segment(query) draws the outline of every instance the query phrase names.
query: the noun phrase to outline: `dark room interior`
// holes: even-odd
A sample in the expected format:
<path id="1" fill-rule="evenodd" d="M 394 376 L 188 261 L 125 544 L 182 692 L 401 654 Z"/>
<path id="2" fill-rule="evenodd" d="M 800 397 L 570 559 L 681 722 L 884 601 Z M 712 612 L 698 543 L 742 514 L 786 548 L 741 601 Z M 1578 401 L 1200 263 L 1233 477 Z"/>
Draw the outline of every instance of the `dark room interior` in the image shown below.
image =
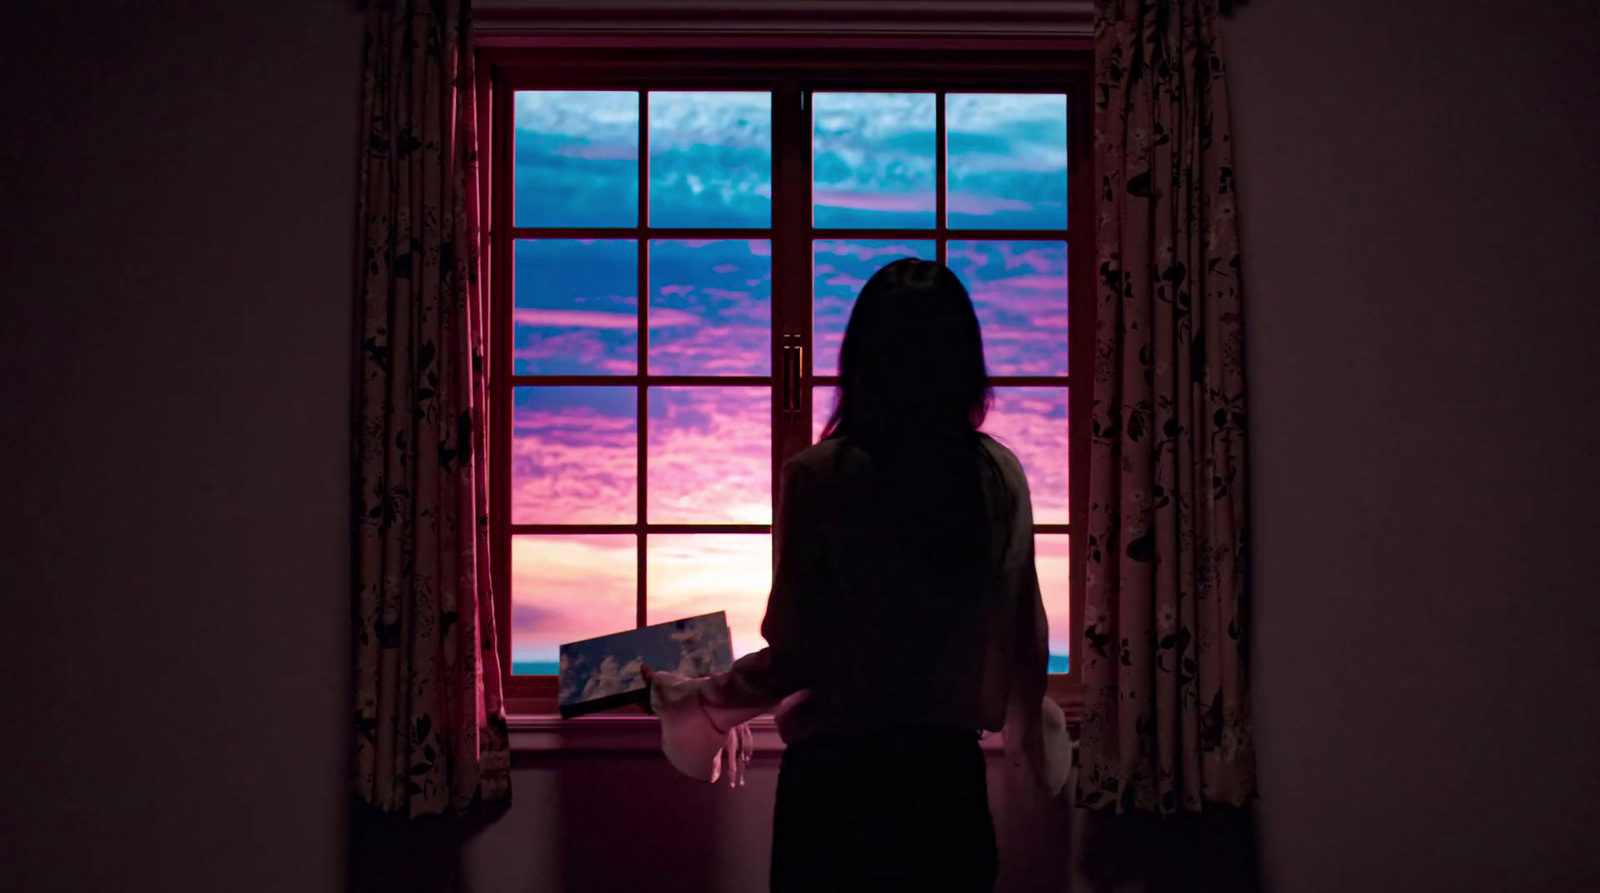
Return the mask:
<path id="1" fill-rule="evenodd" d="M 759 726 L 744 788 L 700 785 L 672 770 L 654 739 L 621 732 L 563 741 L 554 722 L 511 724 L 511 804 L 464 824 L 428 818 L 386 830 L 362 826 L 352 802 L 351 432 L 365 4 L 352 0 L 71 2 L 9 5 L 0 14 L 7 123 L 0 141 L 0 380 L 6 382 L 0 588 L 10 606 L 0 647 L 8 788 L 0 832 L 0 889 L 24 893 L 412 890 L 493 892 L 765 891 L 778 762 Z M 1250 677 L 1258 789 L 1245 814 L 1250 850 L 1218 880 L 1192 883 L 1229 843 L 1121 843 L 1098 835 L 1083 810 L 990 780 L 990 802 L 1002 855 L 997 891 L 1145 889 L 1134 874 L 1089 883 L 1107 858 L 1160 863 L 1172 889 L 1259 889 L 1275 893 L 1572 893 L 1600 888 L 1600 460 L 1600 6 L 1575 0 L 1516 5 L 1416 0 L 1253 0 L 1233 3 L 1222 19 L 1236 167 L 1249 393 Z M 478 0 L 485 22 L 530 6 L 579 14 L 587 4 Z M 959 3 L 1003 19 L 1030 5 L 1087 14 L 1092 3 Z"/>

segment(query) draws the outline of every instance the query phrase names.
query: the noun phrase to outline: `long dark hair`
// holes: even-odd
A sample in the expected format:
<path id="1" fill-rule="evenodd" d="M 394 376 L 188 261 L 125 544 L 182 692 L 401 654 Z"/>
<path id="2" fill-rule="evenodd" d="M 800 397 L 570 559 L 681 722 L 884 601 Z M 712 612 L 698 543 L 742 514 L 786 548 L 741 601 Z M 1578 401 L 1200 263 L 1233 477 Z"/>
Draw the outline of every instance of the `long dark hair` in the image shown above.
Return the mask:
<path id="1" fill-rule="evenodd" d="M 868 453 L 873 459 L 875 511 L 883 511 L 901 546 L 917 557 L 920 592 L 942 590 L 966 604 L 973 578 L 988 573 L 1003 554 L 1008 534 L 990 528 L 996 513 L 984 496 L 1002 488 L 985 486 L 985 479 L 998 479 L 999 471 L 978 434 L 993 399 L 979 324 L 971 298 L 958 277 L 942 264 L 908 257 L 885 265 L 865 283 L 854 306 L 841 347 L 838 398 L 822 438 L 841 440 Z M 1002 525 L 1009 515 L 999 512 Z"/>
<path id="2" fill-rule="evenodd" d="M 838 398 L 822 437 L 847 437 L 868 450 L 898 452 L 903 449 L 971 439 L 982 424 L 993 397 L 984 357 L 980 327 L 970 296 L 958 277 L 942 264 L 907 257 L 884 266 L 865 283 L 854 306 L 841 347 Z"/>

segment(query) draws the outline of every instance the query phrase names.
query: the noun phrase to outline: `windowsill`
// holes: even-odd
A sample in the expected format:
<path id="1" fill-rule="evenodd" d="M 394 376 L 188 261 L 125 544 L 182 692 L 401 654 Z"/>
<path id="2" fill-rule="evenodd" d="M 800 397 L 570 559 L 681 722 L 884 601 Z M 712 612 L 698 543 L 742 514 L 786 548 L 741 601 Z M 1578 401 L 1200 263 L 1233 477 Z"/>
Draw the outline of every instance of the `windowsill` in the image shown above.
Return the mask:
<path id="1" fill-rule="evenodd" d="M 517 753 L 538 754 L 565 753 L 624 754 L 660 752 L 661 740 L 659 720 L 654 716 L 643 714 L 604 714 L 565 719 L 553 714 L 524 714 L 509 716 L 508 721 L 512 750 Z M 784 746 L 772 715 L 763 715 L 749 722 L 757 757 L 781 754 Z M 1076 735 L 1081 713 L 1081 698 L 1057 695 L 1057 702 L 1062 707 L 1069 731 Z M 1003 736 L 997 733 L 983 735 L 982 748 L 992 756 L 1003 752 Z"/>

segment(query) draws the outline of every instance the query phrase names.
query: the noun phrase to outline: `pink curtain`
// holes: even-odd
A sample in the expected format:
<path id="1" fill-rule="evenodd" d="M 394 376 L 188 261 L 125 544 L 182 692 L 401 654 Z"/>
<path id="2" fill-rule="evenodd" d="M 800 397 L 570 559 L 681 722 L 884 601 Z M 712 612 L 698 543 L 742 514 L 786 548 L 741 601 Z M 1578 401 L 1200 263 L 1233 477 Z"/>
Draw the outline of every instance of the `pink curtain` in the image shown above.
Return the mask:
<path id="1" fill-rule="evenodd" d="M 1098 291 L 1087 578 L 1083 649 L 1086 696 L 1080 755 L 1079 804 L 1095 809 L 1167 813 L 1201 811 L 1205 803 L 1239 805 L 1254 794 L 1255 776 L 1246 658 L 1246 409 L 1242 347 L 1240 261 L 1231 137 L 1216 0 L 1097 0 L 1095 148 Z"/>
<path id="2" fill-rule="evenodd" d="M 472 804 L 509 799 L 509 744 L 503 708 L 490 573 L 487 460 L 488 382 L 487 297 L 478 243 L 483 199 L 475 152 L 474 84 L 466 0 L 371 0 L 366 35 L 360 210 L 363 256 L 358 279 L 359 350 L 355 430 L 356 536 L 356 786 L 359 799 L 385 812 L 419 815 L 461 811 Z"/>

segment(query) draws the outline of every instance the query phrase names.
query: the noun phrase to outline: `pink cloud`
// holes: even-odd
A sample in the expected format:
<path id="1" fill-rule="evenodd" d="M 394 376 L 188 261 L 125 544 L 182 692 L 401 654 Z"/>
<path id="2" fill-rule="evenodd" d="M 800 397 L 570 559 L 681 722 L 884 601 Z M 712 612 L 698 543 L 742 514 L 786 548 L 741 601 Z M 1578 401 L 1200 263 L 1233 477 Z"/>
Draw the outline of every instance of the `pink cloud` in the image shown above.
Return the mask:
<path id="1" fill-rule="evenodd" d="M 996 389 L 996 400 L 983 429 L 1014 451 L 1021 461 L 1029 481 L 1035 521 L 1039 523 L 1065 523 L 1069 521 L 1070 451 L 1070 430 L 1067 388 L 1037 388 L 1004 387 Z"/>
<path id="2" fill-rule="evenodd" d="M 638 160 L 638 149 L 637 145 L 575 142 L 553 147 L 549 151 L 553 154 L 576 159 L 591 160 Z"/>
<path id="3" fill-rule="evenodd" d="M 595 374 L 632 374 L 637 371 L 636 344 L 617 345 L 609 344 L 602 340 L 594 329 L 567 329 L 542 334 L 530 344 L 515 349 L 513 358 L 522 363 L 529 363 L 539 370 L 555 364 L 564 369 L 576 368 Z"/>
<path id="4" fill-rule="evenodd" d="M 931 212 L 935 207 L 936 199 L 933 193 L 924 191 L 897 193 L 820 188 L 813 191 L 813 203 L 819 206 L 891 212 Z"/>
<path id="5" fill-rule="evenodd" d="M 1008 290 L 1043 291 L 1052 293 L 1065 300 L 1069 283 L 1063 271 L 1059 274 L 1027 274 L 1012 276 L 997 280 L 992 284 Z"/>
<path id="6" fill-rule="evenodd" d="M 513 660 L 556 660 L 558 645 L 633 627 L 636 619 L 636 539 L 634 535 L 513 536 L 511 546 L 513 625 Z"/>
<path id="7" fill-rule="evenodd" d="M 517 406 L 513 411 L 512 474 L 512 523 L 632 523 L 637 516 L 636 491 L 637 472 L 635 420 L 630 416 L 603 415 L 593 411 L 571 407 L 560 410 L 532 410 Z"/>
<path id="8" fill-rule="evenodd" d="M 537 308 L 519 308 L 514 311 L 515 324 L 521 325 L 547 327 L 564 327 L 621 330 L 637 329 L 637 313 Z"/>
<path id="9" fill-rule="evenodd" d="M 1007 199 L 985 194 L 957 192 L 949 194 L 947 202 L 947 212 L 976 215 L 990 215 L 1002 211 L 1028 211 L 1034 209 L 1034 204 L 1014 199 Z"/>
<path id="10" fill-rule="evenodd" d="M 771 522 L 771 390 L 764 387 L 675 387 L 652 389 L 648 445 L 647 518 L 654 523 L 729 523 L 766 524 Z"/>

